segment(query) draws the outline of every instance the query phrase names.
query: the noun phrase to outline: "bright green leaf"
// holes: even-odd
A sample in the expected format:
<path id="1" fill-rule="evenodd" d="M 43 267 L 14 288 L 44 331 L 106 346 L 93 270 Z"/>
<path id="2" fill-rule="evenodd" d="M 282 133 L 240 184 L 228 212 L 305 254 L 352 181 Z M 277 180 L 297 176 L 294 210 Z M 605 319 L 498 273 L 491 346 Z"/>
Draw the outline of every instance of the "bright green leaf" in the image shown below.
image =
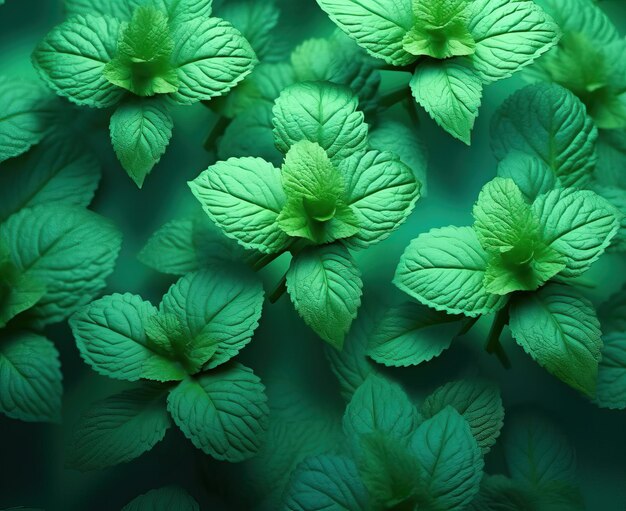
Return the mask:
<path id="1" fill-rule="evenodd" d="M 540 195 L 548 192 L 555 188 L 559 185 L 559 181 L 552 169 L 542 160 L 534 156 L 519 152 L 513 151 L 498 163 L 498 176 L 504 178 L 512 179 L 524 195 L 527 201 L 532 202 Z"/>

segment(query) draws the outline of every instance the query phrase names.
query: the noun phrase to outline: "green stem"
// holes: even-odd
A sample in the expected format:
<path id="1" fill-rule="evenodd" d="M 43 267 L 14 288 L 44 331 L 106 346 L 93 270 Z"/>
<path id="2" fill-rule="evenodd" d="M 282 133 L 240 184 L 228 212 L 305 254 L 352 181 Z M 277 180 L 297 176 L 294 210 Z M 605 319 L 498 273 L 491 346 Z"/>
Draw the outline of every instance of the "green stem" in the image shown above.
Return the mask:
<path id="1" fill-rule="evenodd" d="M 509 309 L 507 305 L 498 311 L 492 325 L 488 336 L 488 340 L 485 349 L 489 354 L 495 354 L 506 369 L 510 368 L 511 364 L 509 359 L 500 342 L 500 336 L 509 319 Z"/>
<path id="2" fill-rule="evenodd" d="M 389 93 L 381 97 L 379 101 L 379 107 L 383 109 L 387 109 L 396 104 L 399 103 L 407 98 L 407 88 L 403 87 L 403 88 L 397 90 Z"/>
<path id="3" fill-rule="evenodd" d="M 480 318 L 480 316 L 476 316 L 476 317 L 469 318 L 465 320 L 460 331 L 457 333 L 456 337 L 460 337 L 466 334 L 470 331 Z"/>
<path id="4" fill-rule="evenodd" d="M 213 127 L 204 142 L 203 146 L 207 151 L 211 151 L 217 141 L 224 133 L 227 128 L 230 124 L 232 120 L 229 118 L 220 115 L 216 121 Z"/>
<path id="5" fill-rule="evenodd" d="M 279 282 L 276 287 L 268 297 L 270 303 L 274 304 L 285 292 L 287 290 L 286 281 L 286 272 Z"/>
<path id="6" fill-rule="evenodd" d="M 280 251 L 279 252 L 268 254 L 263 254 L 257 261 L 253 263 L 252 268 L 256 273 L 279 257 L 285 252 Z"/>

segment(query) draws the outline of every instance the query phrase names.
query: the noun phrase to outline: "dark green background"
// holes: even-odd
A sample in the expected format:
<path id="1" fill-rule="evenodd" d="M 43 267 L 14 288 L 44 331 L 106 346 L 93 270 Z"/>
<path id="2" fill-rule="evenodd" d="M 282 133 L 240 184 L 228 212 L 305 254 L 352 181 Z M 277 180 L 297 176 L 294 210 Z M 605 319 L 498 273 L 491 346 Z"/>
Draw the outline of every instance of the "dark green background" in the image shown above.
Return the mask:
<path id="1" fill-rule="evenodd" d="M 85 510 L 117 510 L 136 495 L 165 484 L 180 483 L 208 510 L 246 509 L 227 495 L 246 493 L 247 489 L 236 480 L 239 467 L 227 467 L 202 455 L 173 427 L 161 444 L 135 462 L 98 472 L 84 474 L 63 468 L 63 446 L 72 425 L 89 403 L 118 390 L 123 384 L 94 374 L 79 358 L 70 331 L 64 325 L 49 332 L 61 352 L 64 376 L 64 425 L 29 424 L 0 417 L 0 508 L 22 505 L 62 511 Z M 507 371 L 481 350 L 487 326 L 482 320 L 474 333 L 438 359 L 421 367 L 387 371 L 419 396 L 445 381 L 468 375 L 484 375 L 500 383 L 507 412 L 518 407 L 540 408 L 557 421 L 577 448 L 581 479 L 589 511 L 624 511 L 626 507 L 626 412 L 600 410 L 540 368 L 505 336 L 504 343 L 512 358 L 513 369 Z M 166 221 L 194 209 L 196 205 L 186 183 L 213 162 L 213 155 L 203 150 L 201 142 L 215 120 L 209 110 L 200 105 L 176 110 L 174 137 L 166 155 L 147 180 L 140 192 L 118 165 L 108 142 L 106 112 L 84 116 L 76 127 L 75 143 L 92 145 L 103 164 L 103 179 L 93 209 L 113 219 L 124 232 L 124 246 L 115 272 L 110 279 L 110 291 L 139 293 L 156 303 L 172 281 L 142 266 L 134 257 L 150 234 Z M 411 239 L 434 226 L 470 224 L 472 205 L 482 185 L 495 176 L 495 161 L 489 148 L 489 122 L 495 110 L 504 99 L 525 83 L 518 76 L 487 87 L 471 149 L 455 141 L 422 115 L 421 133 L 429 151 L 429 195 L 421 199 L 407 223 L 388 240 L 358 255 L 364 276 L 366 300 L 376 302 L 399 294 L 390 284 L 400 254 Z M 251 345 L 242 352 L 242 359 L 267 381 L 281 378 L 321 402 L 339 410 L 342 405 L 336 383 L 324 359 L 322 343 L 298 318 L 286 297 L 275 305 L 266 307 L 260 327 Z M 60 0 L 9 0 L 0 9 L 0 74 L 34 77 L 29 57 L 36 42 L 63 17 Z M 279 40 L 296 43 L 302 38 L 329 33 L 333 28 L 312 0 L 284 0 Z M 626 264 L 622 256 L 605 256 L 591 271 L 598 287 L 587 291 L 596 303 L 601 303 L 626 281 Z M 626 8 L 621 0 L 602 2 L 624 35 L 626 31 Z M 487 469 L 501 471 L 503 460 L 497 447 L 487 458 Z M 264 272 L 269 288 L 280 276 L 280 263 Z"/>

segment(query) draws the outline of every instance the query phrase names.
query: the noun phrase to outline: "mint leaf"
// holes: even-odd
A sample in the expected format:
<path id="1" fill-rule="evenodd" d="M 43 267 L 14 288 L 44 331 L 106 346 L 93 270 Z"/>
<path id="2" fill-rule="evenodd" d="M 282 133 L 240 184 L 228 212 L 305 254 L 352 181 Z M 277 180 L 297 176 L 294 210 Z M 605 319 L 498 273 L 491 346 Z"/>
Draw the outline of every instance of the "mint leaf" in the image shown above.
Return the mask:
<path id="1" fill-rule="evenodd" d="M 573 448 L 564 436 L 557 429 L 554 424 L 538 416 L 526 415 L 514 417 L 505 433 L 504 442 L 507 463 L 509 471 L 514 480 L 523 482 L 533 487 L 546 487 L 549 483 L 560 482 L 574 482 L 576 475 L 576 456 Z"/>
<path id="2" fill-rule="evenodd" d="M 497 386 L 488 382 L 480 380 L 460 380 L 445 384 L 437 389 L 424 400 L 420 407 L 420 413 L 423 418 L 428 419 L 434 417 L 449 405 L 463 416 L 470 426 L 472 433 L 484 455 L 488 453 L 495 444 L 503 425 L 504 415 L 504 410 L 499 390 Z"/>
<path id="3" fill-rule="evenodd" d="M 306 140 L 319 144 L 326 152 L 332 162 L 336 164 L 351 155 L 366 148 L 368 128 L 362 112 L 358 111 L 358 99 L 348 88 L 328 83 L 299 83 L 286 88 L 277 99 L 273 111 L 274 136 L 277 148 L 285 154 L 295 142 Z"/>
<path id="4" fill-rule="evenodd" d="M 564 32 L 576 32 L 585 34 L 601 44 L 607 44 L 620 38 L 619 33 L 614 24 L 601 8 L 588 0 L 540 0 L 540 4 L 547 10 Z"/>
<path id="5" fill-rule="evenodd" d="M 427 61 L 418 65 L 410 83 L 412 93 L 416 100 L 445 131 L 470 146 L 471 133 L 481 102 L 483 85 L 480 77 L 467 61 L 458 59 L 453 59 L 441 62 Z"/>
<path id="6" fill-rule="evenodd" d="M 157 489 L 151 490 L 144 494 L 137 497 L 123 507 L 121 511 L 200 511 L 200 507 L 193 497 L 192 497 L 183 489 L 177 486 L 168 486 Z"/>
<path id="7" fill-rule="evenodd" d="M 264 294 L 261 282 L 253 275 L 240 270 L 229 272 L 224 270 L 216 271 L 206 270 L 186 275 L 170 288 L 163 298 L 160 308 L 161 313 L 174 316 L 178 319 L 186 346 L 185 351 L 190 360 L 211 369 L 230 360 L 250 341 L 261 315 Z M 208 352 L 210 359 L 205 356 Z"/>
<path id="8" fill-rule="evenodd" d="M 146 325 L 149 317 L 153 316 L 158 312 L 154 306 L 137 295 L 127 294 L 122 295 L 118 294 L 107 296 L 93 302 L 72 317 L 70 323 L 81 357 L 98 373 L 112 378 L 133 381 L 145 378 L 161 381 L 180 380 L 186 376 L 186 372 L 174 362 L 168 359 L 168 355 L 146 335 Z"/>
<path id="9" fill-rule="evenodd" d="M 413 302 L 406 302 L 387 308 L 369 338 L 369 345 L 367 351 L 367 355 L 374 360 L 387 366 L 402 367 L 413 365 L 418 365 L 440 355 L 443 351 L 449 348 L 453 339 L 460 328 L 458 322 L 460 318 L 443 313 Z"/>
<path id="10" fill-rule="evenodd" d="M 596 404 L 602 408 L 619 409 L 626 409 L 626 333 L 620 332 L 614 332 L 603 337 L 604 346 L 602 350 L 602 357 L 599 365 L 598 378 L 595 399 Z"/>
<path id="11" fill-rule="evenodd" d="M 164 389 L 156 385 L 143 384 L 142 386 L 113 395 L 95 403 L 82 416 L 74 431 L 68 454 L 68 466 L 83 471 L 96 470 L 131 461 L 151 449 L 164 438 L 165 434 L 171 423 L 165 404 Z"/>
<path id="12" fill-rule="evenodd" d="M 481 246 L 472 227 L 443 227 L 421 235 L 410 243 L 402 256 L 394 278 L 394 284 L 400 289 L 427 306 L 454 314 L 463 314 L 473 317 L 495 311 L 502 307 L 505 302 L 504 298 L 487 292 L 483 284 L 488 262 L 488 255 Z"/>
<path id="13" fill-rule="evenodd" d="M 347 249 L 338 243 L 316 247 L 306 248 L 294 256 L 286 276 L 287 290 L 298 313 L 303 319 L 319 336 L 337 349 L 341 349 L 346 335 L 361 303 L 362 285 L 360 272 Z"/>
<path id="14" fill-rule="evenodd" d="M 619 188 L 615 186 L 595 186 L 594 188 L 595 192 L 608 202 L 617 212 L 620 222 L 618 231 L 612 240 L 610 245 L 607 249 L 607 251 L 616 252 L 626 252 L 626 189 Z"/>
<path id="15" fill-rule="evenodd" d="M 2 111 L 2 117 L 0 117 L 0 162 L 19 155 L 25 152 L 32 146 L 38 143 L 44 136 L 47 128 L 45 118 L 48 108 L 47 102 L 48 97 L 43 89 L 37 84 L 22 80 L 0 76 L 0 107 Z"/>
<path id="16" fill-rule="evenodd" d="M 619 229 L 620 223 L 617 210 L 602 198 L 590 191 L 569 189 L 558 189 L 538 197 L 533 206 L 534 213 L 541 221 L 543 238 L 550 247 L 560 253 L 564 259 L 566 266 L 560 275 L 566 278 L 576 277 L 588 270 L 593 263 L 601 256 Z"/>
<path id="17" fill-rule="evenodd" d="M 512 179 L 524 195 L 525 199 L 531 203 L 539 196 L 550 191 L 555 188 L 560 184 L 558 179 L 552 170 L 542 159 L 520 152 L 513 151 L 498 163 L 498 177 Z"/>
<path id="18" fill-rule="evenodd" d="M 175 422 L 196 447 L 217 459 L 235 462 L 242 461 L 251 457 L 259 450 L 264 433 L 267 428 L 268 410 L 263 385 L 251 370 L 239 364 L 229 364 L 195 378 L 187 378 L 171 391 L 168 397 L 168 408 Z"/>
<path id="19" fill-rule="evenodd" d="M 19 272 L 45 287 L 46 293 L 28 313 L 32 321 L 31 326 L 41 326 L 61 321 L 88 302 L 104 288 L 108 275 L 112 272 L 121 244 L 121 235 L 110 222 L 92 212 L 80 208 L 49 204 L 24 209 L 10 217 L 0 228 L 0 245 L 5 244 Z"/>
<path id="20" fill-rule="evenodd" d="M 592 304 L 572 288 L 551 283 L 534 293 L 517 297 L 511 302 L 510 315 L 510 323 L 511 333 L 519 345 L 541 365 L 565 383 L 590 396 L 594 395 L 602 345 L 600 325 Z"/>
<path id="21" fill-rule="evenodd" d="M 420 185 L 416 180 L 410 168 L 400 162 L 397 156 L 387 152 L 367 151 L 352 156 L 343 161 L 339 166 L 345 184 L 347 205 L 355 212 L 358 221 L 359 229 L 347 243 L 362 249 L 385 239 L 407 219 L 419 197 Z"/>
<path id="22" fill-rule="evenodd" d="M 170 34 L 167 17 L 164 13 L 150 6 L 142 6 L 135 10 L 130 21 L 123 27 L 115 58 L 104 67 L 103 74 L 110 82 L 139 96 L 149 96 L 174 92 L 178 89 L 178 80 L 175 69 L 171 66 L 170 61 L 174 43 Z"/>
<path id="23" fill-rule="evenodd" d="M 502 475 L 485 475 L 481 482 L 480 492 L 467 509 L 470 511 L 539 511 L 537 498 L 533 491 L 522 483 L 514 481 Z"/>
<path id="24" fill-rule="evenodd" d="M 62 377 L 58 351 L 52 342 L 39 335 L 25 331 L 11 333 L 0 338 L 0 412 L 12 418 L 30 422 L 61 422 Z"/>
<path id="25" fill-rule="evenodd" d="M 418 506 L 451 511 L 465 508 L 478 493 L 484 464 L 480 449 L 466 420 L 453 408 L 448 406 L 431 418 L 422 423 L 411 439 L 410 450 L 418 460 L 420 467 L 419 475 L 420 481 L 419 485 Z"/>
<path id="26" fill-rule="evenodd" d="M 386 0 L 382 1 L 368 0 L 317 0 L 319 5 L 340 28 L 354 39 L 373 56 L 384 60 L 391 65 L 400 66 L 412 63 L 416 58 L 403 48 L 403 39 L 406 33 L 413 27 L 414 19 L 411 0 Z"/>
<path id="27" fill-rule="evenodd" d="M 303 140 L 294 144 L 288 151 L 281 171 L 283 187 L 287 196 L 287 201 L 278 218 L 278 223 L 281 229 L 291 236 L 305 238 L 318 244 L 327 243 L 343 238 L 347 238 L 359 232 L 359 222 L 353 208 L 345 203 L 344 180 L 342 174 L 332 163 L 323 149 L 316 143 Z"/>
<path id="28" fill-rule="evenodd" d="M 283 189 L 280 171 L 261 158 L 232 158 L 224 162 L 219 162 L 210 167 L 193 181 L 189 182 L 189 186 L 207 214 L 222 230 L 227 236 L 238 241 L 242 246 L 268 253 L 278 252 L 284 248 L 289 236 L 278 227 L 278 216 L 285 204 L 286 198 Z"/>
<path id="29" fill-rule="evenodd" d="M 325 455 L 307 459 L 298 466 L 291 476 L 290 482 L 285 493 L 285 508 L 290 511 L 312 511 L 318 509 L 323 509 L 329 511 L 365 511 L 370 510 L 368 493 L 359 476 L 357 468 L 352 460 L 343 456 Z"/>
<path id="30" fill-rule="evenodd" d="M 4 221 L 11 215 L 22 209 L 43 204 L 63 203 L 65 205 L 88 206 L 92 199 L 100 179 L 100 165 L 93 155 L 78 146 L 68 142 L 57 140 L 46 140 L 23 156 L 2 165 L 0 172 L 0 221 Z"/>
<path id="31" fill-rule="evenodd" d="M 121 164 L 133 181 L 141 188 L 147 175 L 158 162 L 168 146 L 172 134 L 173 122 L 166 103 L 160 99 L 130 101 L 119 106 L 111 117 L 110 124 L 110 133 L 112 145 Z"/>
<path id="32" fill-rule="evenodd" d="M 105 67 L 114 57 L 117 47 L 120 22 L 112 17 L 98 17 L 88 14 L 76 16 L 55 27 L 37 46 L 33 54 L 33 63 L 46 83 L 58 94 L 78 104 L 99 108 L 107 108 L 117 103 L 123 96 L 124 90 L 108 81 L 103 73 Z"/>
<path id="33" fill-rule="evenodd" d="M 418 423 L 418 412 L 402 388 L 397 384 L 375 374 L 370 374 L 355 392 L 346 409 L 343 419 L 343 428 L 347 438 L 358 447 L 360 438 L 366 435 L 374 433 L 382 433 L 388 437 L 397 439 L 406 445 L 417 427 Z"/>
<path id="34" fill-rule="evenodd" d="M 556 44 L 560 36 L 560 30 L 550 17 L 536 4 L 531 0 L 477 0 L 471 3 L 469 29 L 475 41 L 475 51 L 471 57 L 473 66 L 479 73 L 483 81 L 488 83 L 508 77 L 530 64 Z"/>
<path id="35" fill-rule="evenodd" d="M 0 328 L 5 327 L 8 322 L 19 314 L 28 310 L 34 306 L 46 293 L 46 289 L 43 284 L 28 276 L 21 274 L 12 264 L 5 261 L 0 268 Z"/>
<path id="36" fill-rule="evenodd" d="M 573 186 L 583 187 L 589 183 L 597 158 L 595 151 L 597 136 L 597 130 L 592 120 L 586 113 L 584 104 L 569 91 L 555 84 L 539 84 L 526 87 L 518 91 L 506 100 L 500 108 L 493 119 L 491 127 L 492 145 L 496 158 L 501 161 L 513 151 L 518 151 L 539 158 L 547 164 L 566 187 Z"/>
<path id="37" fill-rule="evenodd" d="M 244 37 L 229 23 L 218 18 L 197 18 L 192 21 L 176 25 L 171 33 L 174 43 L 171 62 L 177 73 L 179 82 L 178 90 L 171 95 L 174 100 L 180 103 L 189 104 L 224 94 L 234 87 L 250 73 L 257 62 L 254 51 Z"/>

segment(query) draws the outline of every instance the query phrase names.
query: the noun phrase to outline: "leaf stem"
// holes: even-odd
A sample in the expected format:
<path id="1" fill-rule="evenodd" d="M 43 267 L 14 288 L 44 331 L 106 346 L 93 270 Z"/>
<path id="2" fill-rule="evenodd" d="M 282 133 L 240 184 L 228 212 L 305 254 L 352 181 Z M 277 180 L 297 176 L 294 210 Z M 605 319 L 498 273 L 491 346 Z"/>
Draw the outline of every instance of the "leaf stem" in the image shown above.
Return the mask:
<path id="1" fill-rule="evenodd" d="M 504 368 L 509 369 L 512 367 L 509 359 L 500 342 L 500 337 L 503 330 L 509 320 L 509 309 L 508 304 L 498 311 L 495 317 L 490 330 L 487 343 L 485 349 L 487 353 L 494 354 L 497 356 Z"/>
<path id="2" fill-rule="evenodd" d="M 386 109 L 391 107 L 396 104 L 401 102 L 407 98 L 408 93 L 406 87 L 396 90 L 385 95 L 381 97 L 379 101 L 379 105 L 382 109 Z"/>
<path id="3" fill-rule="evenodd" d="M 204 149 L 208 151 L 214 150 L 213 148 L 218 139 L 222 136 L 227 128 L 233 120 L 224 116 L 219 116 L 205 140 L 203 144 Z"/>
<path id="4" fill-rule="evenodd" d="M 284 294 L 287 289 L 286 282 L 287 273 L 285 273 L 279 282 L 276 287 L 271 293 L 268 298 L 269 302 L 273 304 Z"/>
<path id="5" fill-rule="evenodd" d="M 252 264 L 253 271 L 257 272 L 272 262 L 284 253 L 283 251 L 279 251 L 279 252 L 267 254 L 263 254 L 259 259 Z"/>
<path id="6" fill-rule="evenodd" d="M 480 318 L 480 316 L 476 316 L 476 317 L 467 318 L 464 322 L 461 329 L 460 330 L 457 334 L 456 337 L 460 337 L 466 334 L 470 331 Z"/>

